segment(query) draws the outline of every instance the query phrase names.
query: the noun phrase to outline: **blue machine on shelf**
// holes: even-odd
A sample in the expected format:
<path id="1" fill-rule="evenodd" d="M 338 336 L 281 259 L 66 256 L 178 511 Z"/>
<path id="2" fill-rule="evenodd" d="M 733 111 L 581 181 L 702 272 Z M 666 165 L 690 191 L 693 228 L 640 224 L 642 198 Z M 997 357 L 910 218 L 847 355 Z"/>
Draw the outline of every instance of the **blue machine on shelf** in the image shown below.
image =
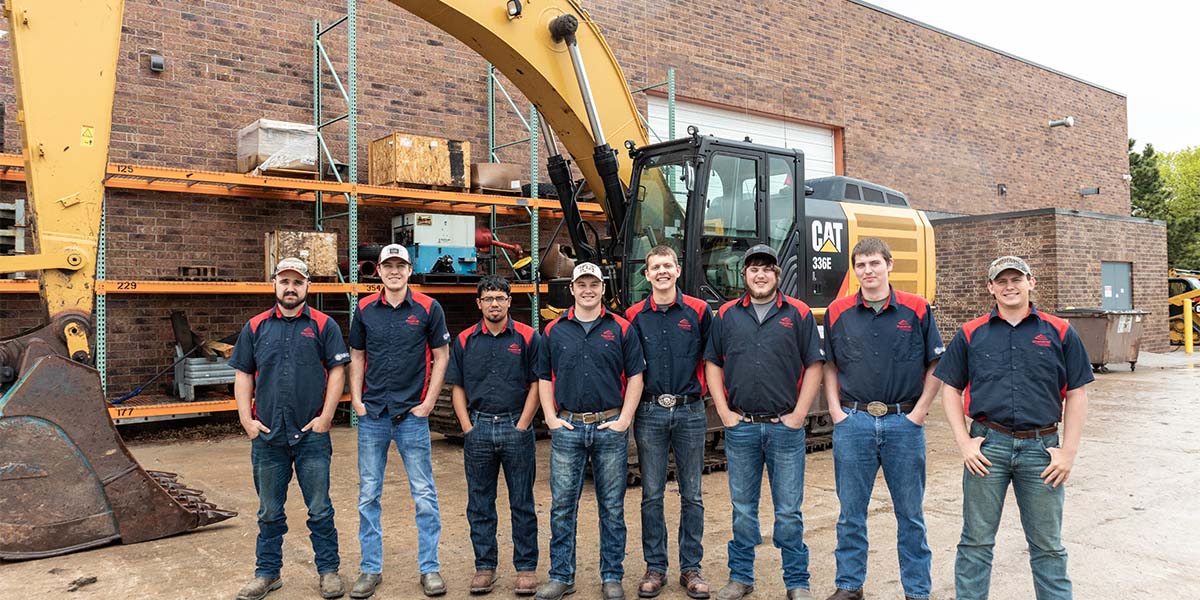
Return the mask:
<path id="1" fill-rule="evenodd" d="M 475 217 L 471 216 L 430 213 L 407 213 L 392 218 L 392 242 L 404 245 L 410 253 L 415 274 L 439 274 L 474 275 L 477 267 L 477 253 L 475 233 Z"/>

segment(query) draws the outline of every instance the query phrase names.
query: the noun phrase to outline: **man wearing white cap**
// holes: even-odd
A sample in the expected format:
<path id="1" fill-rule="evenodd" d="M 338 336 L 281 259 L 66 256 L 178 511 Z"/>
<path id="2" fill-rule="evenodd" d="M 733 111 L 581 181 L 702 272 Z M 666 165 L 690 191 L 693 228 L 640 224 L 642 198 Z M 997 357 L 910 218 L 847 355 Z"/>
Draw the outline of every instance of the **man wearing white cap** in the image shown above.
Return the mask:
<path id="1" fill-rule="evenodd" d="M 361 574 L 350 593 L 353 598 L 369 598 L 382 580 L 383 555 L 380 500 L 389 447 L 393 440 L 403 461 L 414 503 L 418 538 L 418 566 L 422 591 L 430 597 L 445 594 L 447 588 L 439 572 L 438 548 L 441 526 L 437 494 L 433 479 L 428 416 L 436 404 L 449 361 L 449 336 L 442 307 L 435 299 L 408 288 L 412 267 L 406 247 L 394 243 L 383 248 L 377 266 L 384 290 L 360 299 L 355 309 L 350 330 L 351 363 L 349 380 L 352 406 L 358 416 L 358 462 L 360 478 L 359 511 L 360 518 L 359 539 L 362 553 Z"/>
<path id="2" fill-rule="evenodd" d="M 602 272 L 594 263 L 578 264 L 573 271 L 571 289 L 576 302 L 566 313 L 546 326 L 543 336 L 543 350 L 539 355 L 540 400 L 547 425 L 552 434 L 550 472 L 552 499 L 549 581 L 537 591 L 537 600 L 557 600 L 575 591 L 575 551 L 578 505 L 589 460 L 592 468 L 599 517 L 601 596 L 604 600 L 624 599 L 622 584 L 626 537 L 624 506 L 627 472 L 628 431 L 642 395 L 645 365 L 640 340 L 627 320 L 603 307 L 604 287 Z"/>

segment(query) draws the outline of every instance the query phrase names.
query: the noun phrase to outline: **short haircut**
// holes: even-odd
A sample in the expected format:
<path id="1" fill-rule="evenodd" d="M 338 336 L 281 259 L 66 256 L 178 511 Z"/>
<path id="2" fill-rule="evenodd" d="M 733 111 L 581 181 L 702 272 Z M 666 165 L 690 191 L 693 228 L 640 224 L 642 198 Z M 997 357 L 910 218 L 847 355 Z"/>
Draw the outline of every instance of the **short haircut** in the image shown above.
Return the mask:
<path id="1" fill-rule="evenodd" d="M 778 264 L 777 261 L 768 256 L 759 254 L 752 256 L 745 260 L 742 270 L 743 276 L 748 267 L 755 266 L 770 266 L 777 276 L 781 276 L 781 269 Z"/>
<path id="2" fill-rule="evenodd" d="M 477 298 L 482 298 L 485 292 L 494 291 L 498 291 L 502 292 L 506 295 L 510 295 L 510 284 L 506 278 L 495 275 L 489 275 L 483 277 L 477 285 Z"/>
<path id="3" fill-rule="evenodd" d="M 874 254 L 879 254 L 888 262 L 892 262 L 893 258 L 888 245 L 882 239 L 874 237 L 866 237 L 859 240 L 854 247 L 851 253 L 851 267 L 855 264 L 856 259 L 858 255 L 866 256 Z"/>
<path id="4" fill-rule="evenodd" d="M 647 268 L 651 256 L 666 257 L 670 257 L 675 265 L 679 264 L 678 256 L 675 250 L 669 246 L 665 245 L 658 245 L 654 247 L 647 253 L 643 270 Z"/>

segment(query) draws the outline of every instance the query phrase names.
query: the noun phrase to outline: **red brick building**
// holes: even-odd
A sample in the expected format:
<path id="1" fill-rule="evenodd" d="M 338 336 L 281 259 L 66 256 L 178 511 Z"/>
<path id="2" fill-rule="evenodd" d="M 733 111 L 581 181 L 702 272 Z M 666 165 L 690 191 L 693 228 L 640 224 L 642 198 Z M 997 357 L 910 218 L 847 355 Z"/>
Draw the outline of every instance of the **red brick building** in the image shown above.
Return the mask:
<path id="1" fill-rule="evenodd" d="M 609 42 L 632 88 L 660 81 L 674 67 L 679 101 L 828 129 L 836 171 L 903 190 L 920 210 L 975 215 L 1052 208 L 1128 217 L 1126 98 L 1118 93 L 855 1 L 723 3 L 584 1 Z M 344 2 L 127 0 L 118 76 L 110 161 L 234 172 L 237 130 L 260 118 L 312 122 L 313 20 L 328 24 L 345 13 Z M 469 141 L 482 162 L 487 144 L 486 63 L 469 48 L 385 0 L 364 0 L 358 4 L 359 165 L 366 165 L 366 142 L 396 130 Z M 262 280 L 262 235 L 271 229 L 312 229 L 313 209 L 305 203 L 119 190 L 107 199 L 108 279 L 155 280 L 191 264 L 216 265 L 223 277 L 243 281 Z M 1098 305 L 1099 292 L 1090 272 L 1115 247 L 1140 248 L 1118 254 L 1133 263 L 1135 307 L 1156 310 L 1145 347 L 1158 349 L 1167 329 L 1163 313 L 1165 245 L 1161 224 L 1067 216 L 1052 211 L 1035 217 L 1006 218 L 996 227 L 950 222 L 939 226 L 939 303 L 950 327 L 986 300 L 960 285 L 967 273 L 979 283 L 974 265 L 1012 247 L 1001 238 L 984 245 L 976 230 L 1016 229 L 1051 238 L 1054 260 L 1054 300 Z M 195 295 L 112 295 L 109 300 L 108 393 L 119 396 L 171 362 L 170 309 L 185 310 L 199 333 L 216 338 L 236 332 L 243 321 L 270 303 L 268 296 Z M 0 336 L 37 324 L 37 299 L 28 294 L 0 294 Z M 5 105 L 4 149 L 20 151 L 6 41 L 0 41 L 0 97 Z M 393 209 L 368 208 L 359 216 L 362 243 L 386 241 Z M 468 297 L 445 297 L 452 328 L 465 326 L 476 314 Z M 517 138 L 516 119 L 503 110 L 497 123 L 502 140 Z M 344 66 L 344 35 L 327 40 L 338 68 Z M 0 183 L 2 199 L 23 197 L 21 184 Z M 1072 115 L 1074 128 L 1050 128 L 1047 121 Z M 148 69 L 151 53 L 165 57 L 165 72 Z M 501 159 L 527 162 L 524 150 L 510 150 Z M 339 233 L 344 252 L 345 222 L 334 220 L 327 227 Z M 333 135 L 335 152 L 345 153 L 345 136 Z M 1100 188 L 1096 195 L 1080 196 L 1081 188 Z M 345 108 L 338 101 L 329 107 L 329 116 Z M 1066 265 L 1087 264 L 1083 275 Z M 639 94 L 639 106 L 655 101 Z"/>

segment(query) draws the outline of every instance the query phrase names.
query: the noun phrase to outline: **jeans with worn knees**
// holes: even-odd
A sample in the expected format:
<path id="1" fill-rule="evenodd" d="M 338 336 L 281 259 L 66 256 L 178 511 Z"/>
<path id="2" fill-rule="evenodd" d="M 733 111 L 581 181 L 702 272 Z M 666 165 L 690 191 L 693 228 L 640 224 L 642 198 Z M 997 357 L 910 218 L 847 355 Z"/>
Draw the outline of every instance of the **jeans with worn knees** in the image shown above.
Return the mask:
<path id="1" fill-rule="evenodd" d="M 1022 439 L 1017 439 L 975 422 L 971 424 L 971 436 L 985 438 L 981 450 L 992 464 L 983 478 L 963 470 L 963 527 L 955 564 L 956 597 L 960 600 L 984 600 L 988 598 L 994 544 L 1008 487 L 1012 485 L 1030 555 L 1030 562 L 1037 600 L 1063 600 L 1072 598 L 1072 585 L 1067 573 L 1067 554 L 1061 539 L 1064 486 L 1050 487 L 1039 475 L 1051 463 L 1047 448 L 1059 447 L 1058 434 Z"/>
<path id="2" fill-rule="evenodd" d="M 856 590 L 862 588 L 866 578 L 868 550 L 867 521 L 868 507 L 878 471 L 882 468 L 897 522 L 897 547 L 901 580 L 906 598 L 929 598 L 931 591 L 931 552 L 928 546 L 922 506 L 926 480 L 926 445 L 924 428 L 898 413 L 876 417 L 860 410 L 847 409 L 847 417 L 834 426 L 833 447 L 836 487 L 841 509 L 837 525 L 836 574 L 835 584 L 839 589 Z"/>
<path id="3" fill-rule="evenodd" d="M 704 402 L 695 401 L 686 405 L 664 408 L 653 402 L 644 402 L 639 406 L 634 425 L 641 476 L 642 499 L 641 504 L 642 542 L 647 569 L 662 573 L 667 573 L 667 532 L 664 511 L 664 497 L 667 477 L 668 451 L 673 452 L 680 499 L 680 520 L 678 536 L 680 572 L 699 571 L 703 553 L 704 509 L 701 488 L 707 421 Z"/>
<path id="4" fill-rule="evenodd" d="M 287 530 L 285 507 L 288 488 L 294 469 L 308 512 L 307 524 L 318 573 L 336 572 L 340 565 L 337 531 L 334 522 L 334 510 L 329 496 L 331 449 L 329 433 L 306 432 L 298 444 L 293 446 L 286 443 L 269 443 L 257 438 L 251 441 L 251 459 L 254 481 L 260 504 L 257 516 L 259 531 L 256 543 L 256 577 L 279 577 L 283 565 L 282 548 L 283 537 Z"/>
<path id="5" fill-rule="evenodd" d="M 803 540 L 803 520 L 801 510 L 803 495 L 805 460 L 805 430 L 792 429 L 781 423 L 742 423 L 725 429 L 725 448 L 728 466 L 730 493 L 733 509 L 733 538 L 728 544 L 728 562 L 731 580 L 750 585 L 754 583 L 755 545 L 762 543 L 758 515 L 763 467 L 767 470 L 775 517 L 773 543 L 781 552 L 784 582 L 787 589 L 810 588 L 809 551 Z"/>
<path id="6" fill-rule="evenodd" d="M 523 431 L 514 427 L 521 414 L 494 415 L 472 412 L 472 428 L 464 438 L 464 465 L 468 489 L 467 512 L 476 570 L 495 570 L 498 564 L 496 500 L 499 474 L 502 467 L 508 491 L 513 545 L 513 564 L 516 571 L 536 571 L 538 563 L 537 521 L 533 491 L 536 468 L 535 435 L 531 427 Z"/>
<path id="7" fill-rule="evenodd" d="M 383 559 L 381 516 L 381 499 L 384 475 L 389 447 L 394 442 L 403 462 L 415 508 L 415 519 L 418 532 L 418 567 L 421 574 L 439 571 L 438 548 L 441 530 L 441 524 L 437 494 L 433 478 L 428 417 L 419 417 L 410 414 L 397 424 L 387 417 L 373 418 L 369 415 L 358 418 L 358 462 L 360 481 L 358 507 L 360 520 L 359 539 L 362 553 L 361 572 L 376 574 L 382 573 Z"/>
<path id="8" fill-rule="evenodd" d="M 603 582 L 622 581 L 626 541 L 626 528 L 624 518 L 624 499 L 627 482 L 628 431 L 620 432 L 610 429 L 598 429 L 598 425 L 572 421 L 573 430 L 562 427 L 552 432 L 550 469 L 552 500 L 549 580 L 574 584 L 576 560 L 576 535 L 578 510 L 587 464 L 591 463 L 597 503 L 600 537 L 600 574 Z"/>

